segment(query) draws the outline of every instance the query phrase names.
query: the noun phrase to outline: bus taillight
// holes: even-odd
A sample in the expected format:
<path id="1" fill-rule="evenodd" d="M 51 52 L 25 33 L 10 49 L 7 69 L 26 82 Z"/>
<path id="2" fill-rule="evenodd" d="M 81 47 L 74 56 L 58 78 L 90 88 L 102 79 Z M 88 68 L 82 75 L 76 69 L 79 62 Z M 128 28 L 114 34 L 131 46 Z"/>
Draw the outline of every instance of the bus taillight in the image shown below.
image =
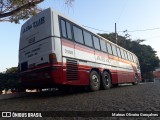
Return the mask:
<path id="1" fill-rule="evenodd" d="M 56 54 L 55 53 L 51 53 L 50 55 L 49 53 L 49 60 L 50 64 L 54 64 L 58 62 L 57 61 Z"/>

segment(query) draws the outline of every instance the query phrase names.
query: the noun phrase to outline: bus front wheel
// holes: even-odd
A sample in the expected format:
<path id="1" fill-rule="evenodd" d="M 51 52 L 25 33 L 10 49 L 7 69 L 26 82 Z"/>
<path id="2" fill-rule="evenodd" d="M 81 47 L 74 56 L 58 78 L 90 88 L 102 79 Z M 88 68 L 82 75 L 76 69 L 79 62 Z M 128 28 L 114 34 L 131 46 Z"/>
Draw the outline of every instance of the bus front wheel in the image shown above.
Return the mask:
<path id="1" fill-rule="evenodd" d="M 95 70 L 91 71 L 90 76 L 90 90 L 93 91 L 98 91 L 100 88 L 100 78 L 99 74 L 95 71 L 93 71 Z"/>

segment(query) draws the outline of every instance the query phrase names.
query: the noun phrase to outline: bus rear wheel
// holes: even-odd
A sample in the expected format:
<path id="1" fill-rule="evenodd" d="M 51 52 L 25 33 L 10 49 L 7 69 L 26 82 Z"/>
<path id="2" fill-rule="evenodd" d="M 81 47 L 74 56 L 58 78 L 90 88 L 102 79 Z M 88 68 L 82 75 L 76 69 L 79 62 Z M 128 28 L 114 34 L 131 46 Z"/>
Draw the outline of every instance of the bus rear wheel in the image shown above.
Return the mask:
<path id="1" fill-rule="evenodd" d="M 106 90 L 111 88 L 112 84 L 111 83 L 111 78 L 110 74 L 106 71 L 104 71 L 102 75 L 102 89 Z"/>
<path id="2" fill-rule="evenodd" d="M 91 70 L 90 77 L 90 86 L 89 86 L 91 91 L 98 91 L 100 88 L 100 77 L 98 73 L 97 72 L 93 70 L 92 72 Z"/>

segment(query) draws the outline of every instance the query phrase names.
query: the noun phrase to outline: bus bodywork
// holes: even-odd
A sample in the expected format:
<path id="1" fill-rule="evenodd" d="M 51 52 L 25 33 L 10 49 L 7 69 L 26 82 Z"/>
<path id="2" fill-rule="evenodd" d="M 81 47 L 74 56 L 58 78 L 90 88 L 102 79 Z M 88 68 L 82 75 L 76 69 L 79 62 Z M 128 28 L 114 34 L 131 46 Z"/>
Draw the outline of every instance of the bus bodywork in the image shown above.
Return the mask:
<path id="1" fill-rule="evenodd" d="M 95 79 L 95 84 L 98 79 L 100 80 L 99 84 L 101 84 L 101 79 L 103 79 L 104 73 L 110 76 L 105 79 L 111 79 L 111 83 L 112 85 L 120 83 L 133 82 L 133 84 L 137 78 L 139 82 L 141 79 L 139 64 L 137 57 L 132 53 L 117 45 L 87 30 L 66 17 L 60 13 L 56 11 L 49 8 L 43 11 L 30 19 L 22 26 L 21 31 L 19 50 L 19 60 L 20 80 L 25 88 L 44 88 L 53 87 L 61 85 L 82 86 L 87 86 L 91 84 L 91 78 Z M 84 40 L 88 37 L 88 40 L 91 39 L 92 44 Z M 96 75 L 91 77 L 92 71 L 95 71 Z M 81 34 L 83 35 L 83 42 L 80 38 Z M 109 44 L 111 47 L 111 51 L 109 54 Z M 105 46 L 108 50 L 104 51 Z M 105 45 L 104 47 L 103 42 Z"/>

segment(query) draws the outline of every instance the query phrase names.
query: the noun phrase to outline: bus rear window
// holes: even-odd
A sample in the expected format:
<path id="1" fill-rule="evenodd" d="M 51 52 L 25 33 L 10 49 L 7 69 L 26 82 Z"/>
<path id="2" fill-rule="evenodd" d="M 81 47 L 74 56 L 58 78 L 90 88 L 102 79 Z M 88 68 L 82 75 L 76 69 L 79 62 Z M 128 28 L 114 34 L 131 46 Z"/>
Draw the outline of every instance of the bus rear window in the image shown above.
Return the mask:
<path id="1" fill-rule="evenodd" d="M 66 37 L 65 38 L 67 37 L 66 31 L 66 27 L 65 22 L 64 20 L 61 20 L 61 29 L 62 37 Z"/>
<path id="2" fill-rule="evenodd" d="M 71 24 L 68 22 L 66 22 L 67 34 L 68 39 L 72 39 Z"/>

